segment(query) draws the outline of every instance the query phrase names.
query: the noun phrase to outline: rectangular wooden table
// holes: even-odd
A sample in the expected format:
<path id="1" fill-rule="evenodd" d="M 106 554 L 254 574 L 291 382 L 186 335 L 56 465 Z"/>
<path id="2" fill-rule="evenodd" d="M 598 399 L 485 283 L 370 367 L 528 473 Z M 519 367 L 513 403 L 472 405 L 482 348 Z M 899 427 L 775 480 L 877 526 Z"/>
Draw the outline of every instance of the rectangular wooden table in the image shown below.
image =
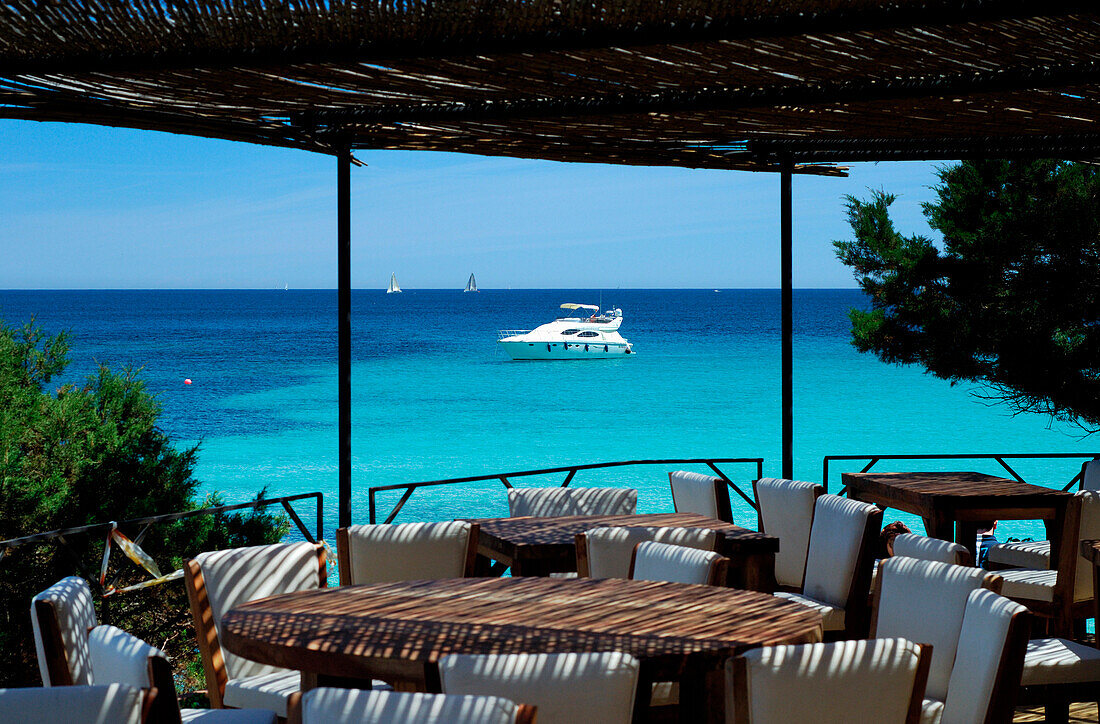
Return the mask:
<path id="1" fill-rule="evenodd" d="M 1017 481 L 975 472 L 903 472 L 899 473 L 844 473 L 841 478 L 850 498 L 908 512 L 922 517 L 928 536 L 959 543 L 976 555 L 977 530 L 991 527 L 994 520 L 1043 520 L 1054 551 L 1063 529 L 1067 504 L 1072 494 Z"/>
<path id="2" fill-rule="evenodd" d="M 479 524 L 479 575 L 501 574 L 509 566 L 515 576 L 546 576 L 552 573 L 576 571 L 575 535 L 593 528 L 610 526 L 633 527 L 679 527 L 712 529 L 719 533 L 718 552 L 730 559 L 729 586 L 772 593 L 775 587 L 774 567 L 776 553 L 779 549 L 779 539 L 716 519 L 690 513 L 504 518 L 470 520 Z"/>

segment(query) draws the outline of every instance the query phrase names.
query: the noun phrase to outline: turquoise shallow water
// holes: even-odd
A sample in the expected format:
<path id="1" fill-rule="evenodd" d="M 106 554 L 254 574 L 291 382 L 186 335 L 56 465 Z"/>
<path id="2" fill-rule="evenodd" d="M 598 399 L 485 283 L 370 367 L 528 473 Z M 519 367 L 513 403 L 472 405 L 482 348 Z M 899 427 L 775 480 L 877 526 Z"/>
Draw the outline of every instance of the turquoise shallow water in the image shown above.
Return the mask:
<path id="1" fill-rule="evenodd" d="M 532 328 L 555 317 L 560 302 L 599 303 L 600 292 L 569 290 L 485 290 L 475 296 L 455 290 L 409 290 L 398 296 L 368 289 L 353 293 L 353 448 L 356 522 L 367 521 L 367 486 L 581 463 L 656 457 L 765 457 L 765 475 L 779 475 L 780 436 L 779 297 L 777 290 L 624 290 L 603 293 L 602 302 L 624 309 L 622 332 L 639 354 L 628 359 L 572 362 L 511 362 L 495 346 L 497 328 Z M 245 500 L 265 484 L 272 495 L 320 490 L 326 495 L 326 527 L 334 529 L 336 508 L 336 293 L 329 291 L 0 291 L 0 315 L 10 324 L 36 317 L 47 330 L 70 329 L 75 336 L 69 378 L 88 373 L 97 361 L 144 366 L 143 375 L 164 406 L 163 428 L 182 443 L 203 442 L 197 477 L 232 501 Z M 973 386 L 950 386 L 915 369 L 889 366 L 856 352 L 848 343 L 847 309 L 866 303 L 860 292 L 848 290 L 801 290 L 795 292 L 795 476 L 820 481 L 823 455 L 868 453 L 1091 452 L 1100 446 L 1039 416 L 1019 415 L 975 397 Z M 398 521 L 506 514 L 502 486 L 490 485 L 422 491 L 409 500 Z M 671 509 L 665 469 L 628 468 L 578 476 L 575 483 L 637 486 L 643 513 Z M 1081 465 L 1073 461 L 1013 464 L 1028 481 L 1062 488 Z M 891 469 L 968 469 L 1003 473 L 994 462 L 894 465 Z M 1000 537 L 1042 535 L 1042 525 L 1005 521 L 998 530 Z M 735 501 L 737 521 L 755 527 L 755 513 Z M 726 471 L 747 484 L 755 468 L 730 466 Z M 901 513 L 888 512 L 887 519 L 902 518 L 920 532 L 920 523 Z M 392 506 L 396 493 L 381 498 Z"/>

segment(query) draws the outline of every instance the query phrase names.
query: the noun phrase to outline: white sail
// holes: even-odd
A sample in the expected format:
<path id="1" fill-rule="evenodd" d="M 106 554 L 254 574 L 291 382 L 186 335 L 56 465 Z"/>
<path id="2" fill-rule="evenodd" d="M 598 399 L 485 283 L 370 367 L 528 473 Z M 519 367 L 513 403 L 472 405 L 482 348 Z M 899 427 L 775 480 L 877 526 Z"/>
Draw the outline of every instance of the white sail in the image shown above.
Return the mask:
<path id="1" fill-rule="evenodd" d="M 475 279 L 473 272 L 471 274 L 464 292 L 478 292 L 478 290 Z"/>
<path id="2" fill-rule="evenodd" d="M 395 272 L 391 273 L 391 277 L 387 291 L 387 293 L 399 293 L 402 291 L 397 282 Z"/>

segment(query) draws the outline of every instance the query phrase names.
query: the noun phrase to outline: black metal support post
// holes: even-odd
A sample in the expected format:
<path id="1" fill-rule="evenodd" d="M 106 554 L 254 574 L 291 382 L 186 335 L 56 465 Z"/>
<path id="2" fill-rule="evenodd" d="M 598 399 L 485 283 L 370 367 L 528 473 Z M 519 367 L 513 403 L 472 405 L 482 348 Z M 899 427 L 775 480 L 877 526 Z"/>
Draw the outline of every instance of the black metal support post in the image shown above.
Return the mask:
<path id="1" fill-rule="evenodd" d="M 781 286 L 782 382 L 782 477 L 789 479 L 793 478 L 793 298 L 792 273 L 793 262 L 792 241 L 792 181 L 793 161 L 790 154 L 783 154 L 781 158 Z"/>
<path id="2" fill-rule="evenodd" d="M 351 325 L 351 219 L 350 181 L 351 159 L 350 147 L 341 148 L 337 156 L 338 254 L 338 320 L 339 434 L 338 517 L 340 528 L 351 525 Z"/>

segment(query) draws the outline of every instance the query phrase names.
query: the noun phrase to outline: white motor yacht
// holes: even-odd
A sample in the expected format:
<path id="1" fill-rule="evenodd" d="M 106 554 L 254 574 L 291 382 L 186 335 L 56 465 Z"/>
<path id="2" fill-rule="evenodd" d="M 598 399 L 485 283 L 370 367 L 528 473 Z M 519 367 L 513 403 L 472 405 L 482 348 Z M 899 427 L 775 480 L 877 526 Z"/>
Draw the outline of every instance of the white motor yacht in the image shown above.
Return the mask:
<path id="1" fill-rule="evenodd" d="M 571 303 L 561 304 L 562 309 L 569 310 L 575 315 L 560 318 L 531 330 L 500 330 L 498 341 L 513 360 L 574 359 L 591 359 L 616 357 L 633 354 L 632 345 L 618 333 L 623 317 L 622 310 L 617 308 L 600 313 L 599 306 Z"/>

